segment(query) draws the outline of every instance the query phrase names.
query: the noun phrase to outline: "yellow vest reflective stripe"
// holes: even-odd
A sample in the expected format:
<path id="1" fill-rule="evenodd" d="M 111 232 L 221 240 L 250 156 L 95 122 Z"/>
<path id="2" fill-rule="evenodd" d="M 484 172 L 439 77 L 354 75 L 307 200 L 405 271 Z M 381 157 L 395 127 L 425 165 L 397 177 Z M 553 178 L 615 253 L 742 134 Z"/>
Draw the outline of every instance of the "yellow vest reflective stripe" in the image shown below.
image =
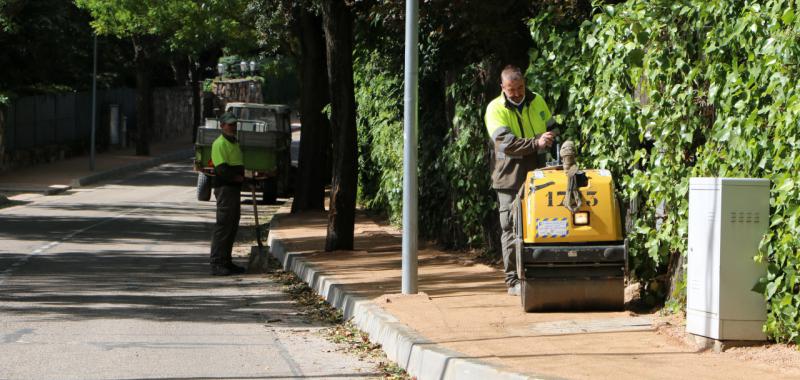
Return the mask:
<path id="1" fill-rule="evenodd" d="M 490 102 L 486 109 L 485 120 L 487 130 L 490 136 L 494 136 L 498 129 L 502 127 L 508 127 L 516 137 L 532 138 L 535 136 L 546 132 L 547 126 L 553 122 L 551 113 L 544 100 L 540 95 L 533 93 L 534 100 L 526 103 L 521 111 L 516 107 L 507 107 L 505 96 L 501 92 L 501 95 Z"/>
<path id="2" fill-rule="evenodd" d="M 227 164 L 230 166 L 242 166 L 243 162 L 242 153 L 238 143 L 232 142 L 227 139 L 221 134 L 213 143 L 211 153 L 212 162 L 214 166 L 218 166 L 222 164 Z"/>

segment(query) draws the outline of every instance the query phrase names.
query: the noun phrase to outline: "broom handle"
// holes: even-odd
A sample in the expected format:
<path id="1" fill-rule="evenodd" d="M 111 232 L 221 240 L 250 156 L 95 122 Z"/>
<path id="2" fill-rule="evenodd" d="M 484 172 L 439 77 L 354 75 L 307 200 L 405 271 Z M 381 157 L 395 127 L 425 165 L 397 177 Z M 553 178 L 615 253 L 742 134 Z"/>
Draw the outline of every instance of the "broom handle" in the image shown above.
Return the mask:
<path id="1" fill-rule="evenodd" d="M 258 216 L 257 202 L 255 190 L 255 176 L 253 176 L 253 180 L 250 185 L 251 189 L 253 207 L 254 213 L 255 225 L 257 244 L 259 249 L 263 249 L 263 246 L 261 240 L 260 226 Z"/>

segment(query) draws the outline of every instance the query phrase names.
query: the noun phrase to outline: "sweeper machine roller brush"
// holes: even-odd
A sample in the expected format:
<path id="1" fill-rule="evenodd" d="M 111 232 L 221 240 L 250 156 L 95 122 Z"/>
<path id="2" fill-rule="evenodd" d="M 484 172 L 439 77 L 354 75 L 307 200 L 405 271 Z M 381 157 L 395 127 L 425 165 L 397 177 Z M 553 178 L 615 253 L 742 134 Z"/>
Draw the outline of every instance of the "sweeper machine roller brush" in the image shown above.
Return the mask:
<path id="1" fill-rule="evenodd" d="M 526 180 L 519 192 L 515 206 L 516 212 L 516 232 L 517 270 L 521 285 L 521 300 L 524 311 L 589 310 L 618 310 L 624 307 L 624 282 L 627 270 L 628 243 L 623 237 L 620 208 L 614 191 L 614 183 L 610 172 L 606 170 L 589 170 L 579 171 L 575 165 L 559 165 L 528 173 Z"/>

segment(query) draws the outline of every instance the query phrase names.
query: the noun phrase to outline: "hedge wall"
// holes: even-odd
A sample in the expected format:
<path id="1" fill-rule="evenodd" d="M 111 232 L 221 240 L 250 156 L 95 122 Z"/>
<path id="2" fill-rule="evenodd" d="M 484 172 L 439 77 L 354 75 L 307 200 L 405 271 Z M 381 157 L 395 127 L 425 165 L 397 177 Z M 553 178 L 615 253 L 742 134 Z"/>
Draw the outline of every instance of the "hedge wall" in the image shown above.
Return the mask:
<path id="1" fill-rule="evenodd" d="M 462 249 L 484 247 L 487 241 L 486 221 L 496 214 L 496 196 L 491 189 L 487 160 L 488 154 L 486 134 L 482 119 L 482 108 L 486 101 L 480 91 L 482 87 L 476 80 L 476 67 L 470 66 L 444 91 L 440 90 L 442 83 L 430 77 L 421 78 L 420 103 L 419 176 L 420 190 L 419 199 L 420 235 L 437 241 L 446 247 Z M 403 72 L 391 59 L 374 50 L 359 49 L 355 64 L 356 98 L 358 106 L 357 118 L 359 129 L 359 203 L 369 209 L 382 212 L 394 223 L 399 223 L 402 216 L 403 134 Z M 453 100 L 453 115 L 445 115 L 445 98 Z"/>
<path id="2" fill-rule="evenodd" d="M 800 234 L 800 100 L 798 62 L 800 55 L 800 17 L 796 17 L 797 1 L 784 0 L 656 1 L 633 0 L 596 8 L 594 16 L 578 27 L 561 12 L 541 13 L 528 23 L 535 47 L 530 53 L 528 87 L 544 95 L 560 122 L 566 126 L 566 135 L 580 142 L 581 166 L 612 169 L 628 213 L 633 275 L 647 284 L 648 295 L 664 294 L 662 279 L 669 265 L 679 262 L 686 249 L 688 177 L 694 176 L 746 176 L 772 179 L 771 223 L 756 259 L 768 263 L 768 274 L 754 289 L 763 293 L 770 309 L 765 331 L 777 341 L 798 341 L 800 296 L 800 245 L 796 237 Z M 423 25 L 420 88 L 420 234 L 453 248 L 480 248 L 489 244 L 496 212 L 495 194 L 490 188 L 488 160 L 489 147 L 482 119 L 483 107 L 500 91 L 488 77 L 498 69 L 496 56 L 443 67 L 442 43 L 435 38 L 442 30 L 433 23 Z M 398 223 L 402 212 L 402 82 L 401 40 L 387 38 L 386 46 L 357 44 L 355 71 L 358 111 L 360 161 L 359 202 Z"/>
<path id="3" fill-rule="evenodd" d="M 582 165 L 606 168 L 615 172 L 622 199 L 634 200 L 630 232 L 634 273 L 645 280 L 664 272 L 666 263 L 686 252 L 688 177 L 699 176 L 761 177 L 771 179 L 771 223 L 756 259 L 768 263 L 768 275 L 755 287 L 768 301 L 769 313 L 765 331 L 777 341 L 799 341 L 800 284 L 797 273 L 800 268 L 800 156 L 800 101 L 798 61 L 800 57 L 800 17 L 794 16 L 799 2 L 787 0 L 653 1 L 637 0 L 599 8 L 597 14 L 577 30 L 562 27 L 558 16 L 542 14 L 529 22 L 536 48 L 531 53 L 531 64 L 528 71 L 529 87 L 539 90 L 548 99 L 571 135 L 580 142 Z"/>

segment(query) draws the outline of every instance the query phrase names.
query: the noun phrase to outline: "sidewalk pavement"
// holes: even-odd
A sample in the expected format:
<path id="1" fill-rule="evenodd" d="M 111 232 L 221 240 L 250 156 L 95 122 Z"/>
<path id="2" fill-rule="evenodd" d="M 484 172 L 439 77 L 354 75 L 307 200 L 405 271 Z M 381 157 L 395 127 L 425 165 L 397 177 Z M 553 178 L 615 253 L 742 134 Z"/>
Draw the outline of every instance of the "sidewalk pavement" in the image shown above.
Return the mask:
<path id="1" fill-rule="evenodd" d="M 461 258 L 458 253 L 441 251 L 421 244 L 419 252 L 419 295 L 401 295 L 401 233 L 393 227 L 377 223 L 363 216 L 357 217 L 354 251 L 323 252 L 328 215 L 321 213 L 289 214 L 285 207 L 271 222 L 269 237 L 270 251 L 288 270 L 292 270 L 361 329 L 367 332 L 373 341 L 381 344 L 388 357 L 419 379 L 514 379 L 537 378 L 602 379 L 673 379 L 683 378 L 726 379 L 800 378 L 800 368 L 790 364 L 779 365 L 755 359 L 752 351 L 734 349 L 726 352 L 700 351 L 675 334 L 675 327 L 668 334 L 656 315 L 635 315 L 630 312 L 523 313 L 519 297 L 508 296 L 499 270 Z"/>
<path id="2" fill-rule="evenodd" d="M 85 186 L 103 180 L 159 165 L 166 162 L 190 158 L 193 154 L 192 135 L 186 134 L 159 142 L 151 143 L 151 156 L 135 156 L 135 147 L 119 150 L 112 150 L 95 155 L 95 171 L 89 171 L 89 155 L 74 157 L 65 160 L 16 169 L 0 174 L 0 193 L 39 193 L 50 195 L 75 187 Z"/>

